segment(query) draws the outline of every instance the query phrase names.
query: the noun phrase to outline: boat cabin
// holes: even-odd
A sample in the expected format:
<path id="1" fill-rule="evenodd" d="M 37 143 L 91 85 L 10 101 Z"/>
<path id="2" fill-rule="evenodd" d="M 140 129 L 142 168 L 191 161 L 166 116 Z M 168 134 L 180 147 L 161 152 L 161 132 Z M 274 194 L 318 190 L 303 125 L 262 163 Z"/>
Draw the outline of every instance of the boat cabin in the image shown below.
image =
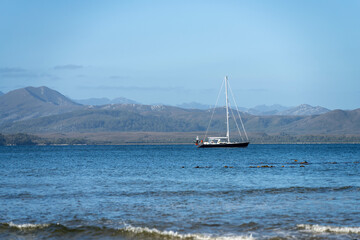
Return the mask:
<path id="1" fill-rule="evenodd" d="M 218 144 L 225 143 L 229 140 L 228 139 L 227 137 L 208 137 L 208 143 L 213 144 Z M 206 142 L 205 143 L 206 145 Z"/>

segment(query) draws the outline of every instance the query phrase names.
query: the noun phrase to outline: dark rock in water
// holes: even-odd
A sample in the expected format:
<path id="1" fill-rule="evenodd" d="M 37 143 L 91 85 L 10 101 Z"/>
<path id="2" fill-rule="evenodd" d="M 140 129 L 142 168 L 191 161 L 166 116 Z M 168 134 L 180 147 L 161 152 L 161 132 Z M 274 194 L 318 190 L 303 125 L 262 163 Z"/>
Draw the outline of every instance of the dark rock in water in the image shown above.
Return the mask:
<path id="1" fill-rule="evenodd" d="M 196 168 L 201 168 L 199 166 L 195 166 L 197 167 L 193 167 Z"/>
<path id="2" fill-rule="evenodd" d="M 185 168 L 183 165 L 182 168 Z"/>
<path id="3" fill-rule="evenodd" d="M 276 166 L 269 165 L 271 166 L 267 165 L 263 165 L 261 166 L 250 166 L 250 168 L 272 168 Z M 229 168 L 233 168 L 231 165 Z"/>
<path id="4" fill-rule="evenodd" d="M 303 165 L 299 166 L 302 167 L 306 167 Z"/>
<path id="5" fill-rule="evenodd" d="M 302 161 L 304 162 L 300 162 L 300 164 L 308 164 L 308 162 L 306 161 Z"/>
<path id="6" fill-rule="evenodd" d="M 260 167 L 265 168 L 273 168 L 275 166 L 263 165 Z"/>

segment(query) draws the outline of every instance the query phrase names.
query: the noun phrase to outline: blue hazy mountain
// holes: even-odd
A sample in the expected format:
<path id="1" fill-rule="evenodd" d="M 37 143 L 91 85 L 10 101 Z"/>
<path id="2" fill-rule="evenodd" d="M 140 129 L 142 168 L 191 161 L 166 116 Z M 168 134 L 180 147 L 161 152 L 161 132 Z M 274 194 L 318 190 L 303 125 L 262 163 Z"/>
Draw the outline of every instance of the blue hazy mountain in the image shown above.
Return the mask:
<path id="1" fill-rule="evenodd" d="M 272 105 L 259 105 L 248 109 L 245 111 L 253 115 L 277 115 L 277 114 L 290 108 L 291 107 L 286 107 L 279 104 L 276 104 Z"/>
<path id="2" fill-rule="evenodd" d="M 133 100 L 128 99 L 123 97 L 117 97 L 119 98 L 111 99 L 113 100 L 106 98 L 92 98 L 86 99 L 72 100 L 80 104 L 86 105 L 90 105 L 97 106 L 111 104 L 139 104 L 139 103 Z"/>
<path id="3" fill-rule="evenodd" d="M 314 106 L 316 107 L 306 104 L 301 104 L 301 105 L 287 109 L 278 113 L 278 115 L 289 115 L 294 116 L 313 115 L 317 115 L 326 113 L 331 111 L 329 109 L 319 106 Z"/>
<path id="4" fill-rule="evenodd" d="M 191 102 L 187 103 L 184 103 L 176 105 L 178 107 L 186 109 L 201 109 L 203 110 L 208 109 L 213 107 L 214 106 L 199 103 L 197 102 Z"/>
<path id="5" fill-rule="evenodd" d="M 275 105 L 259 105 L 253 108 L 250 108 L 244 111 L 246 112 L 253 115 L 265 116 L 270 115 L 281 115 L 298 116 L 302 116 L 317 115 L 326 113 L 330 111 L 329 109 L 319 106 L 313 106 L 306 104 L 302 104 L 298 106 L 294 107 L 287 107 L 277 104 L 273 104 Z"/>

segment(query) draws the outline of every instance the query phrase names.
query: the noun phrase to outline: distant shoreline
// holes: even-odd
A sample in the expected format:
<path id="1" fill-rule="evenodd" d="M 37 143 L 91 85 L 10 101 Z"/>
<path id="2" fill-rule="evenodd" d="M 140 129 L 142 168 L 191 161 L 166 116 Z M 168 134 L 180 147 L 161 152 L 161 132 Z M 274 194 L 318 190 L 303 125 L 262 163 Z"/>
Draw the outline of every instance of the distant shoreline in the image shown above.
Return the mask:
<path id="1" fill-rule="evenodd" d="M 23 144 L 16 144 L 0 145 L 1 146 L 11 147 L 14 146 L 60 146 L 58 147 L 65 146 L 158 146 L 169 146 L 180 145 L 184 146 L 186 145 L 195 147 L 195 144 L 183 143 L 125 143 L 121 144 L 33 144 L 29 145 Z M 360 145 L 360 142 L 341 142 L 337 143 L 333 142 L 311 142 L 295 143 L 289 142 L 287 143 L 250 143 L 250 145 L 340 145 Z"/>
<path id="2" fill-rule="evenodd" d="M 115 145 L 113 146 L 122 145 L 193 145 L 194 139 L 198 136 L 203 139 L 204 133 L 200 132 L 115 132 L 81 133 L 73 133 L 30 134 L 25 133 L 7 134 L 0 134 L 0 145 L 6 146 L 21 145 L 51 146 L 88 145 Z M 249 135 L 250 144 L 268 145 L 293 144 L 360 144 L 360 135 L 298 135 L 280 134 L 268 135 L 263 133 L 253 134 L 255 133 Z"/>

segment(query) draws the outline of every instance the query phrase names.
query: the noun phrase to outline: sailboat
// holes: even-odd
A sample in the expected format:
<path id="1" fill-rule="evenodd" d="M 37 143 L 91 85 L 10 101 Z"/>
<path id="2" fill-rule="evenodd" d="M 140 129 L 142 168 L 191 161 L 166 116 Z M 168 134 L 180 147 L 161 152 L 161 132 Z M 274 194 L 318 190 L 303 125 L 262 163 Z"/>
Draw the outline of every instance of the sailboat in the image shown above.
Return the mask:
<path id="1" fill-rule="evenodd" d="M 232 108 L 229 108 L 228 91 L 229 85 L 227 76 L 225 76 L 225 89 L 226 111 L 226 121 L 227 129 L 226 136 L 218 137 L 207 137 L 207 134 L 208 130 L 216 108 L 216 105 L 215 105 L 205 136 L 203 140 L 199 140 L 198 136 L 195 141 L 195 145 L 199 148 L 244 148 L 248 146 L 250 142 L 249 141 L 245 128 L 235 101 L 234 96 L 233 98 L 236 108 L 236 112 L 238 113 L 238 117 L 240 121 L 244 135 L 245 135 L 245 140 L 243 137 L 240 130 L 239 126 L 237 122 Z M 242 141 L 233 141 L 235 142 L 230 141 L 230 130 L 229 123 L 230 113 L 231 111 L 236 126 Z M 220 96 L 220 91 L 219 94 Z M 219 100 L 219 95 L 218 98 Z"/>

